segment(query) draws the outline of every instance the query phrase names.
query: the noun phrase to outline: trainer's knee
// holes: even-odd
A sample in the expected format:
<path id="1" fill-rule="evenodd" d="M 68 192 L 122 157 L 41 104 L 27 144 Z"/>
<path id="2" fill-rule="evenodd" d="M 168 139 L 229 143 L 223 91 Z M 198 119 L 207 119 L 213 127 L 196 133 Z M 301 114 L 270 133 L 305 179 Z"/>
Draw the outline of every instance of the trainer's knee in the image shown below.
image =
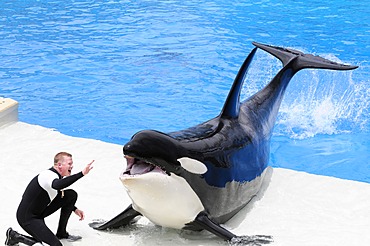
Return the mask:
<path id="1" fill-rule="evenodd" d="M 71 189 L 66 189 L 68 190 L 64 190 L 64 196 L 63 198 L 68 200 L 68 203 L 72 203 L 74 204 L 77 200 L 78 195 L 77 192 Z"/>

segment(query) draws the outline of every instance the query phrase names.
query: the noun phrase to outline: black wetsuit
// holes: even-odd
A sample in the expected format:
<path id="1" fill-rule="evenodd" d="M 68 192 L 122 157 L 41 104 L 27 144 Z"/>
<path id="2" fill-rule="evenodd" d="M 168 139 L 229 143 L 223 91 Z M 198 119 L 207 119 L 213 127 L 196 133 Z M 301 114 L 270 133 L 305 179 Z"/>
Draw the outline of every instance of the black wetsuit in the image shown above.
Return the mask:
<path id="1" fill-rule="evenodd" d="M 67 233 L 66 228 L 71 213 L 76 209 L 75 204 L 77 200 L 77 193 L 73 190 L 70 189 L 61 191 L 75 182 L 83 176 L 82 172 L 63 178 L 54 168 L 51 168 L 42 172 L 31 180 L 24 193 L 17 211 L 17 219 L 21 227 L 35 239 L 40 242 L 44 242 L 52 246 L 57 246 L 62 245 L 58 238 L 66 237 Z M 60 218 L 58 228 L 56 235 L 46 226 L 44 218 L 50 215 L 59 209 L 61 208 Z"/>

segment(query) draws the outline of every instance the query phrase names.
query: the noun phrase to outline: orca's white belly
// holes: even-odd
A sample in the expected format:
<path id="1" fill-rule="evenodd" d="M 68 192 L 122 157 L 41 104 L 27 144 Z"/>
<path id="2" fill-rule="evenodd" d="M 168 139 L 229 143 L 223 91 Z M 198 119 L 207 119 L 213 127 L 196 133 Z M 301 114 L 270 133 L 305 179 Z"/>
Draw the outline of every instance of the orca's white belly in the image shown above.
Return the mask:
<path id="1" fill-rule="evenodd" d="M 127 175 L 119 177 L 126 188 L 128 194 L 132 200 L 133 204 L 133 208 L 154 223 L 161 226 L 179 229 L 183 228 L 185 224 L 192 222 L 199 213 L 204 210 L 204 208 L 199 198 L 186 181 L 186 180 L 172 173 L 170 177 L 162 173 L 157 173 L 153 172 L 135 176 Z"/>

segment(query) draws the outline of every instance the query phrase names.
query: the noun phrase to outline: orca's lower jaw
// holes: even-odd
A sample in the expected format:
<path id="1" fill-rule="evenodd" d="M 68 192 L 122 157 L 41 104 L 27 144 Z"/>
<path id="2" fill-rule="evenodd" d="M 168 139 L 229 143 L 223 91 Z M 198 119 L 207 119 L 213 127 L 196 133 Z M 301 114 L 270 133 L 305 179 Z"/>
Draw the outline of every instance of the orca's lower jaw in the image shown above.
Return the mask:
<path id="1" fill-rule="evenodd" d="M 149 173 L 160 173 L 165 175 L 169 175 L 168 172 L 167 172 L 160 167 L 154 164 L 149 162 L 142 159 L 132 157 L 128 156 L 125 156 L 125 157 L 127 161 L 127 166 L 122 175 L 123 177 L 126 176 L 134 176 L 143 175 Z"/>

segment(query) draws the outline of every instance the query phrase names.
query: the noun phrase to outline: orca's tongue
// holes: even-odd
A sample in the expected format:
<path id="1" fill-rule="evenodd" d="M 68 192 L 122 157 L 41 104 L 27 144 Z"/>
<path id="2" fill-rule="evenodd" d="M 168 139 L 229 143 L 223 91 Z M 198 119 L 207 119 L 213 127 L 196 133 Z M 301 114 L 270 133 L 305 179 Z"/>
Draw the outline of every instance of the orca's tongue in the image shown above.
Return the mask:
<path id="1" fill-rule="evenodd" d="M 131 175 L 135 175 L 147 173 L 153 170 L 154 168 L 154 166 L 149 164 L 143 163 L 136 163 L 138 164 L 134 164 L 131 169 L 130 172 Z"/>

